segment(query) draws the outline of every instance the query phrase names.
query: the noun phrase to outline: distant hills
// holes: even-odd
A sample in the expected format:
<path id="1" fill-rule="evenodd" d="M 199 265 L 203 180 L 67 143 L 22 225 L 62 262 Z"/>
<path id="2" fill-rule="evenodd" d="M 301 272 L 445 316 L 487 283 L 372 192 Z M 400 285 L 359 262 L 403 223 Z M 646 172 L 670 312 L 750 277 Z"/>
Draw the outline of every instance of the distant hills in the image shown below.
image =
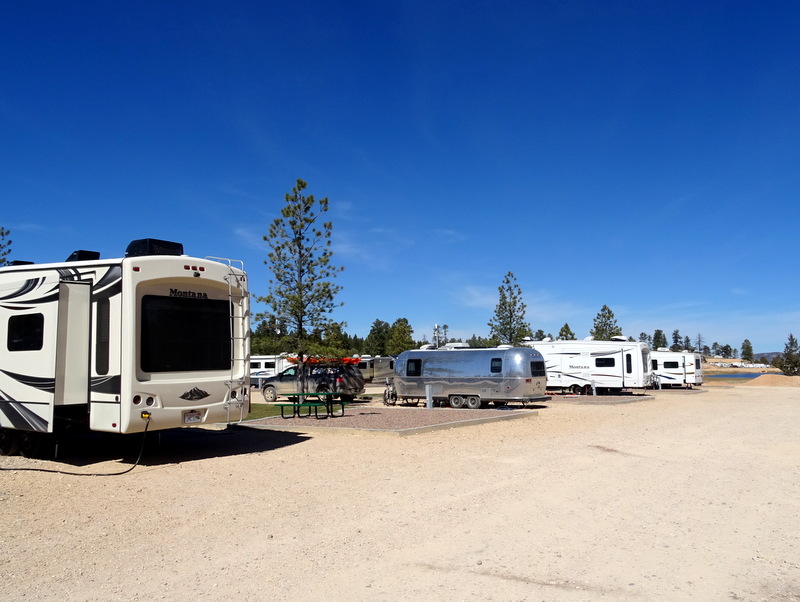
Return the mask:
<path id="1" fill-rule="evenodd" d="M 763 353 L 753 352 L 753 356 L 757 362 L 761 357 L 765 358 L 770 362 L 776 357 L 782 355 L 782 352 L 767 352 Z"/>

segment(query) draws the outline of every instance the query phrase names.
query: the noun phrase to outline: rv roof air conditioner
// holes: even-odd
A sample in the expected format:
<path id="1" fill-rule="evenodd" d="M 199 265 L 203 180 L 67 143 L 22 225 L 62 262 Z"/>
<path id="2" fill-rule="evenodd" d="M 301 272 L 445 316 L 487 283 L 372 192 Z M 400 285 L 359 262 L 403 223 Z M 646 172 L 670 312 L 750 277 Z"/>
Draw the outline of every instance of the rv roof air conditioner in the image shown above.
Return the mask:
<path id="1" fill-rule="evenodd" d="M 95 251 L 79 250 L 75 250 L 66 260 L 67 262 L 80 261 L 85 261 L 96 260 L 100 259 L 100 253 Z"/>
<path id="2" fill-rule="evenodd" d="M 183 255 L 183 245 L 179 243 L 148 238 L 149 239 L 140 239 L 132 241 L 128 246 L 125 253 L 125 257 L 135 257 L 159 255 L 166 255 L 179 256 Z"/>
<path id="3" fill-rule="evenodd" d="M 594 340 L 594 336 L 591 336 L 591 335 L 583 339 L 585 341 L 592 341 Z"/>
<path id="4" fill-rule="evenodd" d="M 623 335 L 616 335 L 611 337 L 611 340 L 616 341 L 620 341 L 627 342 L 627 337 L 626 337 Z"/>

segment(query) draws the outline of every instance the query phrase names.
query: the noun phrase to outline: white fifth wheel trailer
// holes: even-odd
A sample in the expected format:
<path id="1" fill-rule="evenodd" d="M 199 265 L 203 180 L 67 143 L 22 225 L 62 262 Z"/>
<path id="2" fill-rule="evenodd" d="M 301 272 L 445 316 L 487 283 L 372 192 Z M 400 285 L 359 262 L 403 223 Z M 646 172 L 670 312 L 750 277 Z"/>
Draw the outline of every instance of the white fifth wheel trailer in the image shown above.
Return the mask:
<path id="1" fill-rule="evenodd" d="M 684 387 L 691 388 L 696 385 L 702 385 L 703 381 L 702 354 L 686 351 L 673 352 L 664 348 L 660 348 L 651 352 L 651 366 L 655 378 L 654 383 L 661 387 Z"/>
<path id="2" fill-rule="evenodd" d="M 402 352 L 395 361 L 394 386 L 397 398 L 404 400 L 426 398 L 426 386 L 430 385 L 433 401 L 440 405 L 447 404 L 451 407 L 476 409 L 489 402 L 501 405 L 514 401 L 525 403 L 550 399 L 546 394 L 546 380 L 543 358 L 538 351 L 528 348 L 499 347 L 494 348 L 414 350 Z"/>
<path id="3" fill-rule="evenodd" d="M 652 377 L 649 346 L 645 343 L 627 341 L 626 337 L 616 337 L 610 341 L 586 340 L 551 341 L 547 340 L 540 341 L 524 340 L 523 345 L 532 347 L 540 352 L 544 358 L 547 372 L 547 390 L 586 394 L 613 394 L 630 389 L 643 389 L 651 386 Z"/>
<path id="4" fill-rule="evenodd" d="M 42 443 L 58 433 L 75 426 L 109 433 L 133 433 L 207 423 L 242 421 L 249 411 L 249 298 L 247 279 L 241 262 L 217 258 L 198 259 L 184 255 L 182 244 L 150 239 L 131 242 L 123 259 L 99 259 L 99 252 L 77 251 L 66 262 L 42 264 L 14 262 L 0 270 L 0 454 L 21 453 L 34 456 Z"/>

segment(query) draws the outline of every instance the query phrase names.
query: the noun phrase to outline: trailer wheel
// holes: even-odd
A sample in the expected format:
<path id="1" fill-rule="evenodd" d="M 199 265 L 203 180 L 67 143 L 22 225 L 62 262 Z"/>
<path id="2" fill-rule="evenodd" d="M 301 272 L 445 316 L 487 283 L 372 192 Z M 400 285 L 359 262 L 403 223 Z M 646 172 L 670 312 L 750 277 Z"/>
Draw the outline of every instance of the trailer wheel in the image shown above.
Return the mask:
<path id="1" fill-rule="evenodd" d="M 19 451 L 22 456 L 28 458 L 41 458 L 45 456 L 48 450 L 49 445 L 51 442 L 51 435 L 48 433 L 43 433 L 27 431 L 23 431 L 19 433 Z"/>
<path id="2" fill-rule="evenodd" d="M 272 386 L 266 386 L 262 391 L 263 397 L 267 403 L 274 403 L 277 398 L 277 394 L 275 388 Z"/>
<path id="3" fill-rule="evenodd" d="M 470 396 L 466 398 L 466 407 L 469 409 L 479 409 L 481 406 L 481 402 L 480 397 L 476 396 Z"/>
<path id="4" fill-rule="evenodd" d="M 583 395 L 588 395 L 586 396 L 592 395 L 592 388 L 591 386 L 587 384 L 588 385 L 584 385 L 582 392 Z"/>
<path id="5" fill-rule="evenodd" d="M 19 450 L 19 445 L 18 432 L 12 429 L 0 428 L 0 456 L 8 456 L 15 455 Z"/>
<path id="6" fill-rule="evenodd" d="M 582 391 L 582 390 L 581 386 L 577 384 L 573 384 L 571 387 L 571 393 L 575 395 L 580 395 Z"/>
<path id="7" fill-rule="evenodd" d="M 464 398 L 459 395 L 454 395 L 449 397 L 449 401 L 450 407 L 457 409 L 464 407 Z"/>

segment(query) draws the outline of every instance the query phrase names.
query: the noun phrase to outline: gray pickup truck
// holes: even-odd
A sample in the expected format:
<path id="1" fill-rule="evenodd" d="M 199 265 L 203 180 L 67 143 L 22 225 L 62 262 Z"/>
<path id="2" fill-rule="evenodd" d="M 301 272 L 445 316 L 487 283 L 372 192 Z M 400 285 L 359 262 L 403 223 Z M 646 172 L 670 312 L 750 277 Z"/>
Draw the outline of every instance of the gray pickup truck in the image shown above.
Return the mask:
<path id="1" fill-rule="evenodd" d="M 365 382 L 361 373 L 356 365 L 349 364 L 333 366 L 321 366 L 312 364 L 305 366 L 305 392 L 331 392 L 344 401 L 351 401 L 365 392 Z M 274 376 L 264 378 L 261 383 L 262 394 L 266 402 L 273 403 L 282 395 L 301 392 L 299 366 L 291 366 Z"/>

